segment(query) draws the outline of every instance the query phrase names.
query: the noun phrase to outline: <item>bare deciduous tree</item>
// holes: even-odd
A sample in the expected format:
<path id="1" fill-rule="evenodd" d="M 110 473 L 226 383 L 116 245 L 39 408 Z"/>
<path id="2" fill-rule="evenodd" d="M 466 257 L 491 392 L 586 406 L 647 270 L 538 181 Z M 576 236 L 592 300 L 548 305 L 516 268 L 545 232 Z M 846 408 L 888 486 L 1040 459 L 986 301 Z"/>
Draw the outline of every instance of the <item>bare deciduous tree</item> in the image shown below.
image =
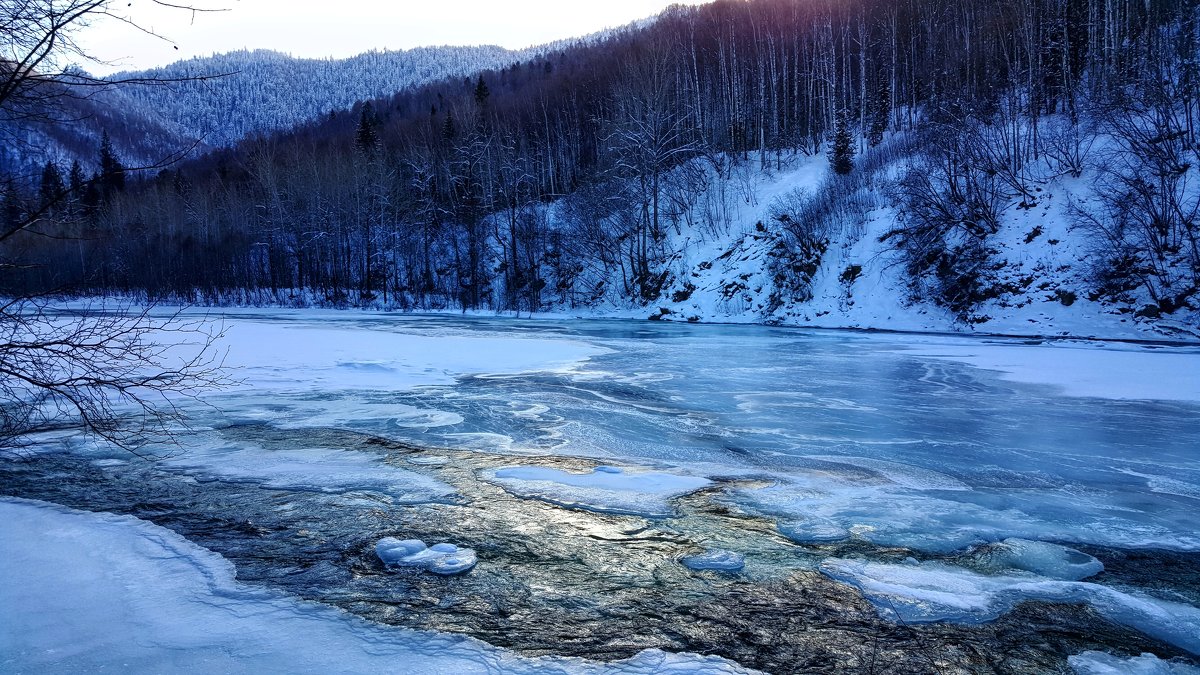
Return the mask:
<path id="1" fill-rule="evenodd" d="M 181 403 L 226 382 L 215 344 L 224 331 L 220 326 L 176 312 L 156 317 L 148 307 L 99 303 L 80 309 L 56 309 L 46 293 L 31 294 L 18 292 L 0 301 L 0 447 L 18 445 L 32 432 L 61 427 L 76 428 L 134 453 L 147 442 L 172 441 L 187 422 Z M 105 0 L 0 0 L 0 120 L 19 130 L 31 123 L 54 123 L 62 119 L 64 101 L 122 84 L 166 84 L 165 79 L 98 79 L 71 65 L 77 61 L 93 61 L 76 42 L 77 31 L 99 18 L 121 21 L 132 29 L 154 34 L 127 13 L 126 5 Z M 70 199 L 73 186 L 43 197 L 41 203 L 6 222 L 0 232 L 0 244 L 6 248 L 2 270 L 22 267 L 18 254 L 11 251 L 23 237 L 52 236 L 36 228 L 57 205 Z M 214 11 L 156 0 L 155 4 L 185 11 Z"/>

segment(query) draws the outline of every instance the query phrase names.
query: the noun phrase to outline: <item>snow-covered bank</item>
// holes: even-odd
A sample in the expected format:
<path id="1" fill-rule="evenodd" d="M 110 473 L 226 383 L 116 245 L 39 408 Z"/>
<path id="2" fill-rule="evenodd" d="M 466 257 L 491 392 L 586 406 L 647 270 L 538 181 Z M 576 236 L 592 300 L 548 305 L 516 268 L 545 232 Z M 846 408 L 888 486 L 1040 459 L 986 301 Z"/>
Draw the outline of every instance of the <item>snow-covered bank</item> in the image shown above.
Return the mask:
<path id="1" fill-rule="evenodd" d="M 238 583 L 229 562 L 165 529 L 130 517 L 75 511 L 45 503 L 0 498 L 0 607 L 0 669 L 9 672 L 94 672 L 111 669 L 123 672 L 326 673 L 400 672 L 405 673 L 750 673 L 718 658 L 647 651 L 625 661 L 602 665 L 576 659 L 524 658 L 470 639 L 382 626 L 358 619 L 338 610 Z"/>
<path id="2" fill-rule="evenodd" d="M 913 139 L 900 134 L 868 154 L 851 178 L 834 177 L 824 154 L 795 155 L 767 165 L 726 157 L 680 167 L 703 176 L 706 189 L 665 219 L 650 265 L 662 286 L 636 292 L 615 268 L 586 261 L 568 279 L 547 278 L 548 287 L 538 300 L 546 316 L 632 318 L 705 323 L 740 323 L 970 334 L 1200 342 L 1200 311 L 1187 304 L 1162 308 L 1139 290 L 1120 303 L 1097 292 L 1096 263 L 1102 256 L 1095 232 L 1079 225 L 1081 207 L 1095 198 L 1094 171 L 1074 178 L 1042 166 L 1032 195 L 1008 195 L 998 207 L 996 231 L 987 237 L 989 278 L 984 296 L 962 317 L 916 289 L 927 281 L 912 276 L 891 234 L 906 224 L 906 207 L 892 190 L 911 158 Z M 309 287 L 194 293 L 181 301 L 245 307 L 361 307 L 378 310 L 423 308 L 457 311 L 459 301 L 450 295 L 423 298 L 346 290 L 330 297 Z M 538 207 L 549 225 L 571 238 L 569 198 Z M 819 252 L 798 250 L 788 223 L 813 222 L 822 241 Z M 501 297 L 488 297 L 472 314 L 492 314 L 488 307 L 512 308 Z"/>

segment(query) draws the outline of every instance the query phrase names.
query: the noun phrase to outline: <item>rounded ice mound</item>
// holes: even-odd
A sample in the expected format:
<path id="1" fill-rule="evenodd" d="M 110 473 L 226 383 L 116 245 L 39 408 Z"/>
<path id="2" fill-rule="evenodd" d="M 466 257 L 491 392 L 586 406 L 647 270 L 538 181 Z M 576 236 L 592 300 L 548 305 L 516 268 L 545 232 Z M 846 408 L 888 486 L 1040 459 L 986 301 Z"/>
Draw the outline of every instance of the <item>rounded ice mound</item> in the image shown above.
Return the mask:
<path id="1" fill-rule="evenodd" d="M 426 569 L 434 574 L 445 575 L 454 575 L 468 571 L 476 565 L 477 559 L 473 551 L 469 549 L 460 549 L 459 553 L 443 556 L 430 562 Z"/>
<path id="2" fill-rule="evenodd" d="M 450 575 L 462 573 L 471 570 L 477 563 L 477 556 L 472 549 L 459 547 L 449 543 L 440 543 L 428 548 L 421 540 L 402 540 L 392 537 L 385 537 L 376 544 L 376 553 L 387 567 L 418 567 L 435 574 Z"/>
<path id="3" fill-rule="evenodd" d="M 847 529 L 832 521 L 816 518 L 806 518 L 793 520 L 781 520 L 777 522 L 776 528 L 779 533 L 798 543 L 805 544 L 816 544 L 840 541 L 849 538 L 851 534 Z"/>
<path id="4" fill-rule="evenodd" d="M 378 556 L 385 565 L 394 565 L 403 564 L 404 559 L 427 548 L 421 540 L 403 540 L 393 537 L 385 537 L 376 544 L 376 552 Z"/>
<path id="5" fill-rule="evenodd" d="M 1023 570 L 1049 578 L 1070 581 L 1077 581 L 1099 574 L 1104 568 L 1103 563 L 1094 557 L 1072 548 L 1051 543 L 1014 538 L 1009 538 L 993 546 L 988 553 L 990 562 L 997 565 Z"/>
<path id="6" fill-rule="evenodd" d="M 741 554 L 726 550 L 712 550 L 699 555 L 684 557 L 681 562 L 687 567 L 693 570 L 741 571 L 745 565 L 745 557 Z"/>
<path id="7" fill-rule="evenodd" d="M 593 471 L 599 473 L 616 474 L 620 474 L 624 472 L 623 468 L 612 466 L 602 465 L 600 466 L 596 466 Z"/>

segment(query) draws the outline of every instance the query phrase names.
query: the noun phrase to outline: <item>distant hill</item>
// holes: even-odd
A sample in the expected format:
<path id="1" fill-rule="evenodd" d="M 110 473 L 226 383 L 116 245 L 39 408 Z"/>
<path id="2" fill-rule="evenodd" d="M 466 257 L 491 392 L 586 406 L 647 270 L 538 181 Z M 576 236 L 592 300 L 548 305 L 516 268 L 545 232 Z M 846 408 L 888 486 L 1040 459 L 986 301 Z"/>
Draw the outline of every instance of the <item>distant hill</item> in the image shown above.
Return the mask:
<path id="1" fill-rule="evenodd" d="M 39 164 L 51 158 L 66 164 L 78 158 L 87 166 L 93 159 L 103 130 L 109 133 L 118 152 L 129 165 L 151 165 L 198 142 L 198 150 L 210 150 L 234 143 L 247 135 L 281 130 L 334 111 L 351 108 L 358 101 L 375 99 L 427 83 L 509 65 L 537 53 L 539 48 L 515 51 L 495 46 L 452 47 L 446 46 L 393 51 L 374 51 L 344 59 L 303 59 L 268 50 L 241 51 L 181 61 L 162 68 L 114 74 L 111 79 L 150 79 L 177 80 L 224 75 L 210 79 L 177 82 L 161 86 L 124 86 L 91 99 L 72 102 L 72 123 L 23 130 L 16 148 L 0 151 L 0 169 L 16 172 L 24 165 Z"/>

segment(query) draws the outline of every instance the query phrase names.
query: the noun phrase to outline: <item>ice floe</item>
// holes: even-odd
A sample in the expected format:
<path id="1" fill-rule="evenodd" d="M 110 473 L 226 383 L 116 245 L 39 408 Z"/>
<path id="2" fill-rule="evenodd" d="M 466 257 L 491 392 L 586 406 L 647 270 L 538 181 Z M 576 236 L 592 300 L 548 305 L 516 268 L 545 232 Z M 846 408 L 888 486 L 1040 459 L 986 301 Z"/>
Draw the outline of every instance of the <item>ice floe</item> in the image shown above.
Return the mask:
<path id="1" fill-rule="evenodd" d="M 1033 600 L 1067 603 L 1086 603 L 1108 619 L 1135 629 L 1195 654 L 1200 654 L 1200 609 L 1192 606 L 1129 593 L 1095 583 L 1055 580 L 1028 575 L 986 575 L 936 562 L 902 565 L 869 562 L 849 559 L 828 559 L 820 565 L 820 571 L 833 579 L 856 586 L 883 616 L 908 623 L 945 621 L 963 623 L 978 623 L 994 620 L 1022 601 Z"/>
<path id="2" fill-rule="evenodd" d="M 1144 653 L 1139 656 L 1125 658 L 1098 651 L 1088 651 L 1077 655 L 1073 655 L 1068 658 L 1069 665 L 1077 675 L 1200 675 L 1200 668 L 1179 662 L 1165 661 L 1152 654 Z"/>
<path id="3" fill-rule="evenodd" d="M 541 466 L 513 466 L 486 472 L 483 477 L 522 497 L 539 499 L 564 506 L 606 512 L 657 517 L 669 515 L 673 512 L 668 500 L 710 486 L 713 482 L 706 478 L 653 471 L 626 470 L 619 467 L 601 466 L 588 473 L 574 473 Z"/>
<path id="4" fill-rule="evenodd" d="M 204 480 L 252 483 L 275 489 L 340 493 L 358 490 L 380 492 L 401 503 L 420 503 L 445 499 L 455 493 L 452 487 L 433 478 L 383 463 L 377 455 L 360 451 L 323 448 L 269 449 L 246 443 L 224 443 L 216 438 L 190 443 L 184 451 L 161 460 L 160 464 L 163 468 L 188 474 Z"/>

